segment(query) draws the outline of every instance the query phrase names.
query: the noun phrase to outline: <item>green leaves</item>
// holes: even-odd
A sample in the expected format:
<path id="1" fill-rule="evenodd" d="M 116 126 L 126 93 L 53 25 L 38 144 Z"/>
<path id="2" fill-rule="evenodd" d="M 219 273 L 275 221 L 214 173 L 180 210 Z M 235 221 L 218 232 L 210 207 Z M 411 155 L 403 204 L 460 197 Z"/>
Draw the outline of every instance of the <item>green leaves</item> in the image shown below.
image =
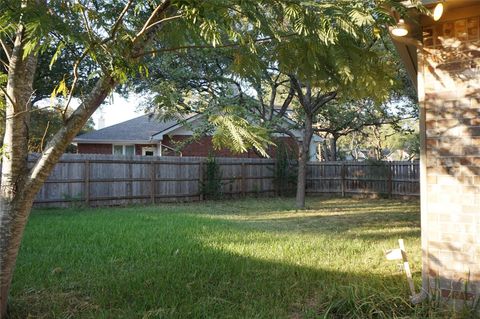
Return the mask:
<path id="1" fill-rule="evenodd" d="M 4 86 L 7 82 L 8 78 L 8 75 L 6 74 L 0 73 L 0 86 Z"/>
<path id="2" fill-rule="evenodd" d="M 53 65 L 58 59 L 62 53 L 62 51 L 65 47 L 64 43 L 62 42 L 60 42 L 57 46 L 57 47 L 52 57 L 49 65 L 49 69 L 51 70 Z"/>
<path id="3" fill-rule="evenodd" d="M 235 114 L 234 113 L 232 108 L 225 108 L 225 112 L 209 116 L 209 121 L 214 126 L 215 130 L 212 139 L 214 146 L 219 149 L 223 147 L 227 147 L 234 152 L 239 153 L 247 152 L 252 147 L 265 157 L 269 157 L 266 151 L 267 147 L 274 144 L 269 138 L 269 133 L 265 128 L 249 123 L 249 121 Z"/>
<path id="4" fill-rule="evenodd" d="M 51 94 L 50 98 L 51 98 L 52 105 L 53 105 L 58 94 L 61 94 L 65 99 L 67 96 L 69 91 L 66 83 L 65 79 L 66 78 L 62 79 L 54 89 Z"/>
<path id="5" fill-rule="evenodd" d="M 0 15 L 0 36 L 7 34 L 12 37 L 18 25 L 25 24 L 27 37 L 23 54 L 39 53 L 42 70 L 38 71 L 44 84 L 36 83 L 39 96 L 67 96 L 74 79 L 78 78 L 78 87 L 71 91 L 78 96 L 88 92 L 100 75 L 108 74 L 124 85 L 137 84 L 155 95 L 155 106 L 174 112 L 203 111 L 210 108 L 222 110 L 211 118 L 240 151 L 249 146 L 262 147 L 266 133 L 251 126 L 238 114 L 231 115 L 222 107 L 236 105 L 240 108 L 252 107 L 251 87 L 261 85 L 266 75 L 293 74 L 324 91 L 347 90 L 344 96 L 355 98 L 370 94 L 379 99 L 383 98 L 390 82 L 382 73 L 371 67 L 376 62 L 379 69 L 390 70 L 387 64 L 375 54 L 363 50 L 379 35 L 371 30 L 382 30 L 381 24 L 387 19 L 384 10 L 374 4 L 389 5 L 391 1 L 384 0 L 374 1 L 335 0 L 315 1 L 251 0 L 172 0 L 168 6 L 157 15 L 151 16 L 163 1 L 135 1 L 130 8 L 128 0 L 108 1 L 81 1 L 53 0 L 42 6 L 28 6 L 22 9 L 17 1 L 4 0 L 9 4 Z M 140 30 L 146 28 L 153 34 L 138 48 L 133 42 Z M 245 92 L 231 94 L 232 85 Z M 233 126 L 238 126 L 238 131 L 234 133 Z"/>
<path id="6" fill-rule="evenodd" d="M 221 44 L 220 33 L 218 29 L 218 25 L 216 21 L 206 20 L 201 23 L 199 27 L 201 37 L 202 37 L 214 47 L 215 47 L 220 44 Z"/>

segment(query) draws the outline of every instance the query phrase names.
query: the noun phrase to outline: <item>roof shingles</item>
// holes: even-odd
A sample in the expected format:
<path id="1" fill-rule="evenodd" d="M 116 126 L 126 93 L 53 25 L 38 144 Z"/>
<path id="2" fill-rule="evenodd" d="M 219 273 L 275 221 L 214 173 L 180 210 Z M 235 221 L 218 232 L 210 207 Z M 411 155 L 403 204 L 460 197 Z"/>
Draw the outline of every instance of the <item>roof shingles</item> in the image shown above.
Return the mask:
<path id="1" fill-rule="evenodd" d="M 142 115 L 142 116 L 111 126 L 77 136 L 74 140 L 76 142 L 112 141 L 112 142 L 119 141 L 148 141 L 152 140 L 152 136 L 169 128 L 176 125 L 178 123 L 176 120 L 160 121 L 151 115 Z"/>

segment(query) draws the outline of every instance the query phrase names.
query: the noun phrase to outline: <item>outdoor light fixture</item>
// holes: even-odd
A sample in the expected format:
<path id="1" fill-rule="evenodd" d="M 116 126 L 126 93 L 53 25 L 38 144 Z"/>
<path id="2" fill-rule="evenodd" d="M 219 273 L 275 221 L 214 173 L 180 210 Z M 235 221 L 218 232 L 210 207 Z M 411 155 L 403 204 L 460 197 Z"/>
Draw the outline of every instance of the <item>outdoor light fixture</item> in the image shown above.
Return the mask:
<path id="1" fill-rule="evenodd" d="M 399 37 L 403 37 L 407 35 L 408 34 L 408 30 L 404 20 L 403 19 L 399 19 L 398 23 L 394 26 L 391 29 L 391 33 L 395 36 Z"/>
<path id="2" fill-rule="evenodd" d="M 435 7 L 433 13 L 433 17 L 434 21 L 436 21 L 440 20 L 442 16 L 444 11 L 444 7 L 443 3 L 438 3 Z"/>

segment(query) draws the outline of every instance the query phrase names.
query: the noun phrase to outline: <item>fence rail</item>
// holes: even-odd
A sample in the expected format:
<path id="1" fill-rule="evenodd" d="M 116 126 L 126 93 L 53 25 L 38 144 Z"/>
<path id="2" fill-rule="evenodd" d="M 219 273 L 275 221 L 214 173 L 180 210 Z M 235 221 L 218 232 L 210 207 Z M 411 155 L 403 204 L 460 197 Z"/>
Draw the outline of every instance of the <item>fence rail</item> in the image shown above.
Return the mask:
<path id="1" fill-rule="evenodd" d="M 408 162 L 399 161 L 395 162 L 330 162 L 310 163 L 308 167 L 307 176 L 307 193 L 331 193 L 344 195 L 347 194 L 382 194 L 393 196 L 419 196 L 420 191 L 419 178 L 419 167 L 418 162 Z"/>
<path id="2" fill-rule="evenodd" d="M 35 206 L 68 206 L 74 204 L 94 206 L 156 203 L 166 201 L 191 201 L 204 199 L 200 188 L 204 180 L 205 158 L 195 157 L 130 157 L 106 155 L 94 155 L 64 154 L 54 169 L 38 194 L 35 201 Z M 379 194 L 419 196 L 419 175 L 418 162 L 385 162 L 380 164 L 360 162 L 328 162 L 308 163 L 307 176 L 307 194 L 326 193 L 343 195 L 354 194 Z M 231 196 L 244 196 L 248 194 L 274 195 L 278 191 L 275 186 L 275 161 L 270 159 L 227 158 L 216 159 L 222 173 L 222 193 Z"/>

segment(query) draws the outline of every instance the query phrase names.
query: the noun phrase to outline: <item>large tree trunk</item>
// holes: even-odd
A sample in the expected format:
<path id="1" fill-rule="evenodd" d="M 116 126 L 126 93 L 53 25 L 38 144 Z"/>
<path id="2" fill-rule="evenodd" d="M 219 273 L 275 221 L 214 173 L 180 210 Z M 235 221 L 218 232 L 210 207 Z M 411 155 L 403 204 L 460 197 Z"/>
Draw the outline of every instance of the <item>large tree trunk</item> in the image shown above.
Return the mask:
<path id="1" fill-rule="evenodd" d="M 6 125 L 5 145 L 12 145 L 10 152 L 5 152 L 2 161 L 2 175 L 0 199 L 0 274 L 1 278 L 0 305 L 0 319 L 4 318 L 7 310 L 7 301 L 16 259 L 25 227 L 35 196 L 49 175 L 70 142 L 85 124 L 88 119 L 115 87 L 116 81 L 107 75 L 99 80 L 90 94 L 71 115 L 63 127 L 46 146 L 45 150 L 37 160 L 32 168 L 28 170 L 28 153 L 26 148 L 21 153 L 12 150 L 23 147 L 21 140 L 22 136 L 8 133 L 18 126 L 23 115 L 13 116 L 11 121 L 7 120 Z"/>
<path id="2" fill-rule="evenodd" d="M 90 93 L 82 96 L 82 101 L 78 108 L 65 120 L 64 125 L 47 144 L 43 152 L 32 167 L 28 168 L 28 135 L 29 113 L 31 107 L 32 87 L 37 62 L 37 58 L 33 53 L 24 58 L 25 32 L 24 27 L 20 22 L 9 63 L 7 87 L 5 96 L 6 102 L 6 118 L 4 144 L 4 151 L 2 157 L 2 178 L 0 188 L 0 319 L 6 318 L 8 295 L 16 260 L 24 230 L 35 196 L 67 147 L 95 111 L 118 84 L 118 80 L 107 72 L 99 78 Z M 153 11 L 151 16 L 139 33 L 131 48 L 126 51 L 124 57 L 140 58 L 141 54 L 162 27 L 160 24 L 152 27 L 158 17 L 170 8 L 170 0 L 165 0 Z"/>
<path id="3" fill-rule="evenodd" d="M 2 173 L 0 189 L 0 319 L 6 316 L 8 293 L 12 278 L 15 262 L 23 232 L 31 205 L 28 200 L 28 195 L 24 192 L 28 174 L 27 157 L 29 111 L 31 106 L 30 99 L 33 91 L 32 86 L 37 60 L 33 54 L 23 58 L 24 27 L 20 26 L 17 32 L 13 50 L 10 57 L 8 78 L 5 97 L 6 101 L 5 119 L 5 130 L 3 146 L 2 167 Z"/>
<path id="4" fill-rule="evenodd" d="M 36 194 L 62 154 L 71 141 L 93 113 L 104 100 L 116 85 L 116 81 L 108 75 L 99 79 L 92 91 L 66 121 L 64 126 L 52 139 L 47 145 L 44 151 L 30 170 L 28 166 L 28 136 L 29 114 L 31 106 L 32 86 L 37 60 L 36 56 L 32 54 L 23 59 L 23 27 L 19 27 L 10 61 L 6 94 L 6 114 L 4 144 L 4 150 L 2 158 L 2 173 L 0 191 L 0 319 L 6 318 L 8 295 L 24 229 Z"/>
<path id="5" fill-rule="evenodd" d="M 300 209 L 306 208 L 305 207 L 306 179 L 307 175 L 307 163 L 309 159 L 309 152 L 310 144 L 313 134 L 312 120 L 312 116 L 306 115 L 304 130 L 303 138 L 299 146 L 298 165 L 297 189 L 296 196 L 296 207 Z"/>

